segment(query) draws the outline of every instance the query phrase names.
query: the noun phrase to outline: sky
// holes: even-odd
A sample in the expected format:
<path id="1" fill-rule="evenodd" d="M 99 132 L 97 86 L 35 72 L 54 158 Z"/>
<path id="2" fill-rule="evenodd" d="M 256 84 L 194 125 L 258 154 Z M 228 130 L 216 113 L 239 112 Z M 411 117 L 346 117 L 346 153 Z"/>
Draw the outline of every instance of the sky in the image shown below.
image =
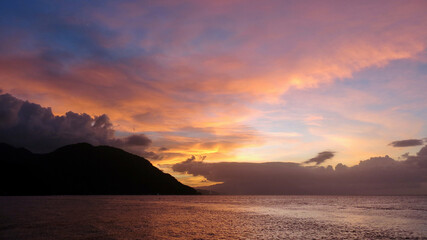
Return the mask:
<path id="1" fill-rule="evenodd" d="M 1 1 L 0 9 L 0 140 L 38 152 L 51 151 L 61 145 L 84 141 L 97 145 L 113 145 L 145 157 L 162 170 L 170 173 L 186 184 L 199 187 L 232 180 L 209 173 L 196 171 L 193 165 L 222 169 L 223 164 L 233 164 L 236 175 L 256 176 L 244 173 L 248 163 L 261 168 L 267 163 L 295 164 L 302 168 L 324 170 L 331 164 L 333 172 L 340 163 L 353 169 L 368 160 L 399 164 L 408 161 L 422 162 L 427 131 L 427 1 L 149 1 L 95 1 Z M 426 178 L 415 182 L 424 185 Z"/>

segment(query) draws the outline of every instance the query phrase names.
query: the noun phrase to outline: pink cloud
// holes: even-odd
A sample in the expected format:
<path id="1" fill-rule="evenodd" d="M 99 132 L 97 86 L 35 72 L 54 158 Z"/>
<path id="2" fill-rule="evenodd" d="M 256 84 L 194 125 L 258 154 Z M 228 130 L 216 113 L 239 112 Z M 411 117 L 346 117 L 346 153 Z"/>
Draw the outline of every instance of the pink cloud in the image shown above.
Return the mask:
<path id="1" fill-rule="evenodd" d="M 2 40 L 9 48 L 8 54 L 0 56 L 0 69 L 1 87 L 5 91 L 34 100 L 38 94 L 43 94 L 38 103 L 52 107 L 54 112 L 61 114 L 70 110 L 97 115 L 107 113 L 120 131 L 139 131 L 172 132 L 188 126 L 203 128 L 228 129 L 245 129 L 251 119 L 262 116 L 263 112 L 255 106 L 260 103 L 280 104 L 281 96 L 296 89 L 317 88 L 345 79 L 364 69 L 383 67 L 395 60 L 413 58 L 425 50 L 427 45 L 427 33 L 424 29 L 427 23 L 425 1 L 382 1 L 344 2 L 328 1 L 324 2 L 276 1 L 215 1 L 211 2 L 191 1 L 161 1 L 157 2 L 109 3 L 104 7 L 90 6 L 82 10 L 86 23 L 67 17 L 65 23 L 79 29 L 87 24 L 102 27 L 103 31 L 87 34 L 93 44 L 103 51 L 81 56 L 74 53 L 74 49 L 50 49 L 48 43 L 30 39 L 37 48 L 28 50 L 22 49 L 23 42 L 13 40 L 27 35 L 22 31 L 11 40 Z M 355 111 L 344 110 L 363 96 L 363 102 L 376 101 L 361 93 L 349 92 L 348 100 L 339 96 L 306 98 L 307 104 L 322 104 L 319 109 L 330 108 L 339 109 L 347 118 L 377 124 L 379 117 L 385 117 L 386 121 L 380 123 L 389 127 L 404 126 L 399 123 L 408 116 L 401 114 L 397 120 L 390 112 L 373 113 L 359 108 Z M 181 153 L 190 148 L 203 148 L 196 143 L 201 140 L 193 136 L 182 148 L 176 147 Z M 227 148 L 224 140 L 212 141 L 204 139 L 208 142 L 215 142 L 225 152 L 235 150 L 237 146 Z M 316 127 L 321 119 L 308 116 L 306 122 Z"/>

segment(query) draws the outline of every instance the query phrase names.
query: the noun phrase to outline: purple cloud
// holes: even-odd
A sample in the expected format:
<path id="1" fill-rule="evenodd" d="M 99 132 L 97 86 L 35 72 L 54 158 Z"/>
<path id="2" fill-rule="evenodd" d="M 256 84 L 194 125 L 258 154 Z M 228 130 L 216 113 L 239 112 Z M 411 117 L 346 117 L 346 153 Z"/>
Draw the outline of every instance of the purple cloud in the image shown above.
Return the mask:
<path id="1" fill-rule="evenodd" d="M 333 158 L 334 156 L 334 152 L 329 151 L 325 151 L 323 152 L 319 152 L 317 156 L 306 161 L 304 163 L 308 164 L 311 163 L 316 163 L 316 165 L 318 165 L 324 162 L 329 159 Z"/>
<path id="2" fill-rule="evenodd" d="M 388 144 L 394 147 L 407 147 L 418 146 L 423 145 L 423 140 L 421 139 L 409 139 L 407 140 L 403 140 L 391 142 L 392 143 Z"/>
<path id="3" fill-rule="evenodd" d="M 107 115 L 102 115 L 93 117 L 85 113 L 80 114 L 69 111 L 63 116 L 55 116 L 50 108 L 45 108 L 39 105 L 18 99 L 9 94 L 2 94 L 0 97 L 0 142 L 4 142 L 19 147 L 24 147 L 36 152 L 47 152 L 68 144 L 83 142 L 87 142 L 96 145 L 110 145 L 127 149 L 131 149 L 143 156 L 147 155 L 156 159 L 160 158 L 154 152 L 145 152 L 145 148 L 151 144 L 151 140 L 143 134 L 136 134 L 121 138 L 115 138 L 115 131 L 111 122 Z"/>

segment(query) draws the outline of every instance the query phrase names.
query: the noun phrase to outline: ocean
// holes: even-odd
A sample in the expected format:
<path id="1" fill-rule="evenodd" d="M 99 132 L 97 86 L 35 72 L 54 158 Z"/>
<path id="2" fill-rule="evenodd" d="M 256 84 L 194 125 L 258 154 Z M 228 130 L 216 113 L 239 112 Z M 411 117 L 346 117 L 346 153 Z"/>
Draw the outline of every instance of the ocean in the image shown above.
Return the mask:
<path id="1" fill-rule="evenodd" d="M 152 239 L 316 239 L 427 239 L 427 196 L 205 196 L 39 196 L 17 197 L 0 197 L 0 239 L 32 239 Z"/>

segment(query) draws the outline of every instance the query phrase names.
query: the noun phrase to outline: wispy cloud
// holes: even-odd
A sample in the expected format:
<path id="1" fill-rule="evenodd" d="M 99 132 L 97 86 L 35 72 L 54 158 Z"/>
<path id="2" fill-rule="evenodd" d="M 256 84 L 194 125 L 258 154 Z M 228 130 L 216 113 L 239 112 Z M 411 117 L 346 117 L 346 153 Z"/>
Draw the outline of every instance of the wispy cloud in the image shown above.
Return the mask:
<path id="1" fill-rule="evenodd" d="M 314 164 L 318 165 L 324 162 L 329 159 L 333 158 L 335 154 L 334 152 L 330 151 L 326 151 L 322 152 L 319 152 L 317 156 L 306 161 L 304 163 L 308 164 L 311 163 L 316 163 Z"/>
<path id="2" fill-rule="evenodd" d="M 424 144 L 424 141 L 421 139 L 406 139 L 408 140 L 404 140 L 394 141 L 389 144 L 390 145 L 394 147 L 406 147 L 419 146 Z"/>

